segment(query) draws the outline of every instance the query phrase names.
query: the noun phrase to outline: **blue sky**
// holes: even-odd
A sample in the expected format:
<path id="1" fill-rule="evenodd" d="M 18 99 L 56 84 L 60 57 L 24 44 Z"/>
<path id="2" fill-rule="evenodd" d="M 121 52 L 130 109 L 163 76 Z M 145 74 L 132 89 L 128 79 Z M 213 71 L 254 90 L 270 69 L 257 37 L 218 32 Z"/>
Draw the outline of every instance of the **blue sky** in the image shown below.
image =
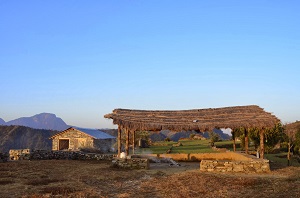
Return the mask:
<path id="1" fill-rule="evenodd" d="M 68 124 L 83 127 L 97 128 L 112 127 L 112 121 L 103 119 L 103 115 L 117 108 L 149 109 L 160 110 L 192 109 L 256 104 L 273 113 L 284 122 L 292 122 L 300 119 L 299 91 L 300 83 L 300 22 L 299 1 L 260 0 L 242 1 L 237 0 L 201 1 L 152 0 L 148 1 L 136 0 L 108 1 L 22 1 L 0 0 L 0 94 L 0 117 L 7 121 L 20 117 L 25 117 L 44 112 L 54 113 Z"/>

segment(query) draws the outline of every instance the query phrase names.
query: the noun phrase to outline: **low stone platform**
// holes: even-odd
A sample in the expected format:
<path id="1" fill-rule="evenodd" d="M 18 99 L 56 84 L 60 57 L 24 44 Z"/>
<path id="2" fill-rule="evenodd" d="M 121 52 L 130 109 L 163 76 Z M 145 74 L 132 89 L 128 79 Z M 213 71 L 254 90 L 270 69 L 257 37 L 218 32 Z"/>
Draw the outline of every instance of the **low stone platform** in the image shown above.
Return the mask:
<path id="1" fill-rule="evenodd" d="M 120 158 L 116 158 L 112 160 L 112 166 L 115 167 L 129 169 L 149 169 L 149 159 L 143 158 L 130 158 L 126 159 Z"/>
<path id="2" fill-rule="evenodd" d="M 244 161 L 235 161 L 215 160 L 202 160 L 200 163 L 200 171 L 211 172 L 240 172 L 251 173 L 249 172 L 256 173 L 263 173 L 270 172 L 270 169 L 269 160 L 257 159 L 258 160 Z"/>

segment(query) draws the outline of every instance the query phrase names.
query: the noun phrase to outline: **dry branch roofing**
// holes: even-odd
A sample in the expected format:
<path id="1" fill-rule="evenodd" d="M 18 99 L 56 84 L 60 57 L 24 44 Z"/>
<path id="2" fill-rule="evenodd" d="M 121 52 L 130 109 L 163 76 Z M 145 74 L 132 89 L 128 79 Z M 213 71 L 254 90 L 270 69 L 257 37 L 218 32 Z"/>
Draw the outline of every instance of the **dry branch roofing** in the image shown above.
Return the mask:
<path id="1" fill-rule="evenodd" d="M 134 130 L 160 131 L 161 130 L 184 131 L 188 131 L 192 130 L 201 131 L 211 130 L 215 128 L 229 128 L 233 129 L 241 127 L 250 128 L 268 128 L 275 127 L 273 126 L 281 121 L 278 118 L 270 113 L 266 112 L 263 108 L 255 105 L 251 105 L 247 106 L 239 106 L 219 108 L 199 109 L 188 110 L 168 111 L 135 110 L 127 109 L 116 109 L 110 114 L 103 116 L 106 118 L 113 119 L 113 123 L 118 125 L 123 128 Z"/>
<path id="2" fill-rule="evenodd" d="M 97 129 L 82 128 L 76 127 L 71 127 L 58 133 L 51 137 L 51 139 L 64 133 L 71 130 L 76 130 L 84 133 L 90 136 L 95 139 L 108 139 L 117 138 L 115 137 L 110 135 Z"/>

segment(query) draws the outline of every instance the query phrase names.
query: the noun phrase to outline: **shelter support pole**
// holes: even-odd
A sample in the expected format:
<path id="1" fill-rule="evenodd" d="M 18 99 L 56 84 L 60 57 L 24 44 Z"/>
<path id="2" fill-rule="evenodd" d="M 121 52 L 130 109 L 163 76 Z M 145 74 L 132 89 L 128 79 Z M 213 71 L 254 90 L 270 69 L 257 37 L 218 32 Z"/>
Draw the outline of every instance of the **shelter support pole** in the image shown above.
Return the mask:
<path id="1" fill-rule="evenodd" d="M 262 158 L 264 158 L 264 131 L 265 133 L 264 129 L 262 129 L 259 134 L 260 134 L 260 158 L 264 159 Z"/>
<path id="2" fill-rule="evenodd" d="M 133 131 L 132 136 L 132 152 L 134 155 L 135 149 L 135 139 L 136 131 Z"/>
<path id="3" fill-rule="evenodd" d="M 118 137 L 117 141 L 118 147 L 118 159 L 120 157 L 121 149 L 122 148 L 121 141 L 121 128 L 119 124 L 118 127 Z"/>
<path id="4" fill-rule="evenodd" d="M 236 149 L 236 145 L 235 138 L 235 134 L 234 130 L 232 130 L 232 134 L 233 146 L 233 150 L 235 153 Z"/>
<path id="5" fill-rule="evenodd" d="M 126 142 L 125 151 L 127 157 L 129 154 L 129 129 L 125 129 L 126 131 Z"/>
<path id="6" fill-rule="evenodd" d="M 244 131 L 245 137 L 245 153 L 248 154 L 249 154 L 249 147 L 248 149 L 249 141 L 248 135 L 248 131 L 245 127 Z"/>

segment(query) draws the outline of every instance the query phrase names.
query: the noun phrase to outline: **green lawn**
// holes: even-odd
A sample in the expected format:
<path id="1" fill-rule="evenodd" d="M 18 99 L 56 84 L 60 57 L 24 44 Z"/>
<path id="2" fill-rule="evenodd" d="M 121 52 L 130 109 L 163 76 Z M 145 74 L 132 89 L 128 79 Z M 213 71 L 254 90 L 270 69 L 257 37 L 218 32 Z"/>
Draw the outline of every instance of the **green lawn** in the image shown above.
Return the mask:
<path id="1" fill-rule="evenodd" d="M 273 164 L 278 167 L 286 167 L 288 162 L 287 159 L 287 153 L 279 153 L 275 154 L 265 154 L 265 158 L 269 160 L 270 160 L 271 164 Z M 291 157 L 290 164 L 292 166 L 300 167 L 300 164 L 295 158 Z"/>
<path id="2" fill-rule="evenodd" d="M 218 152 L 211 149 L 209 140 L 180 140 L 179 142 L 183 145 L 181 146 L 173 146 L 178 143 L 176 142 L 171 142 L 173 141 L 167 142 L 163 141 L 159 142 L 155 142 L 153 145 L 148 148 L 137 149 L 134 153 L 141 154 L 161 154 L 166 153 L 172 146 L 172 150 L 171 153 L 187 153 L 185 154 L 192 153 L 209 153 Z M 270 160 L 272 165 L 276 167 L 286 167 L 287 165 L 287 159 L 286 157 L 287 153 L 279 153 L 277 154 L 265 154 L 265 158 Z M 233 149 L 233 142 L 231 141 L 222 141 L 220 142 L 216 142 L 215 144 L 217 148 L 225 148 L 232 151 Z M 291 165 L 300 167 L 300 163 L 294 158 L 292 158 L 291 161 Z M 237 142 L 236 145 L 237 151 L 241 151 L 240 142 Z M 249 150 L 254 150 L 254 147 L 249 147 Z"/>
<path id="3" fill-rule="evenodd" d="M 148 148 L 139 149 L 136 153 L 140 153 L 142 154 L 147 153 L 160 154 L 165 153 L 172 147 L 172 152 L 170 153 L 201 153 L 212 152 L 216 152 L 211 149 L 210 146 L 209 140 L 182 140 L 178 141 L 182 144 L 182 146 L 171 146 L 177 144 L 177 142 L 157 142 L 153 145 Z"/>

